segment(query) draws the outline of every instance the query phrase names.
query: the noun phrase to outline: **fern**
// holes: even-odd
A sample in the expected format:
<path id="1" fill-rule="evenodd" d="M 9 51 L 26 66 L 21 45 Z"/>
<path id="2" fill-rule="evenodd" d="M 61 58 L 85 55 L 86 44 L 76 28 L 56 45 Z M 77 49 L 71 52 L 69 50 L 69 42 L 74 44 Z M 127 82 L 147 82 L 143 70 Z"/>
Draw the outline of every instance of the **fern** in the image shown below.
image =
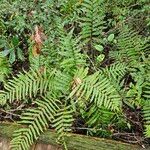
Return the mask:
<path id="1" fill-rule="evenodd" d="M 122 110 L 123 102 L 134 100 L 133 104 L 145 102 L 143 106 L 143 118 L 145 126 L 145 135 L 150 138 L 150 127 L 149 82 L 149 67 L 148 63 L 149 47 L 149 38 L 146 37 L 149 33 L 144 34 L 144 38 L 136 32 L 138 25 L 134 20 L 132 23 L 132 18 L 139 12 L 141 6 L 142 12 L 147 12 L 147 7 L 143 7 L 142 4 L 146 5 L 148 2 L 136 2 L 133 0 L 106 0 L 64 0 L 39 2 L 35 1 L 31 2 L 27 1 L 14 1 L 2 0 L 0 7 L 0 31 L 2 39 L 12 39 L 14 34 L 18 35 L 19 41 L 19 47 L 25 50 L 25 56 L 27 61 L 28 57 L 27 50 L 31 50 L 29 55 L 30 67 L 29 72 L 25 71 L 14 76 L 6 82 L 4 82 L 4 89 L 0 91 L 0 105 L 8 105 L 16 101 L 23 101 L 26 107 L 27 102 L 32 103 L 32 107 L 26 110 L 21 116 L 19 123 L 25 126 L 14 133 L 14 138 L 11 142 L 11 148 L 14 150 L 28 150 L 43 132 L 49 128 L 49 125 L 55 129 L 58 134 L 58 141 L 63 143 L 67 150 L 65 138 L 70 130 L 74 121 L 74 114 L 81 117 L 86 123 L 85 125 L 93 130 L 99 128 L 101 133 L 105 130 L 110 136 L 111 130 L 107 128 L 112 125 L 112 121 L 120 129 L 117 123 L 120 118 L 123 119 Z M 33 47 L 32 42 L 28 43 L 29 35 L 32 31 L 34 25 L 40 26 L 43 31 L 41 33 L 47 36 L 45 40 L 41 42 L 42 46 L 40 54 L 36 57 L 33 56 Z M 0 80 L 4 80 L 5 76 L 10 73 L 9 64 L 0 55 L 1 63 Z M 105 37 L 115 29 L 119 31 L 111 40 L 111 36 Z M 110 66 L 104 67 L 100 67 L 108 60 L 113 60 L 108 62 Z M 126 77 L 126 73 L 130 75 L 132 81 L 128 81 Z M 39 40 L 43 37 L 39 34 L 35 40 Z M 142 16 L 142 21 L 148 16 Z M 135 30 L 129 27 L 137 26 Z M 104 54 L 106 60 L 102 63 Z M 122 21 L 126 24 L 121 27 Z M 116 49 L 110 50 L 113 45 Z M 6 44 L 2 40 L 1 45 Z M 148 28 L 145 23 L 144 29 Z M 13 69 L 15 64 L 11 64 Z M 141 17 L 139 14 L 136 18 Z M 123 82 L 127 80 L 127 84 Z"/>
<path id="2" fill-rule="evenodd" d="M 37 108 L 32 109 L 28 109 L 24 114 L 23 112 L 20 123 L 24 125 L 28 125 L 27 127 L 19 129 L 20 130 L 15 131 L 13 140 L 11 142 L 11 146 L 12 150 L 28 150 L 35 140 L 37 140 L 40 135 L 48 128 L 49 124 L 53 120 L 55 115 L 59 108 L 58 104 L 60 103 L 60 102 L 53 99 L 53 98 L 44 97 L 40 100 L 36 100 L 35 103 L 37 106 Z"/>
<path id="3" fill-rule="evenodd" d="M 143 113 L 145 124 L 145 135 L 146 137 L 150 137 L 150 104 L 149 100 L 145 102 L 144 105 L 143 109 Z"/>
<path id="4" fill-rule="evenodd" d="M 117 110 L 117 112 L 109 110 L 103 107 L 100 108 L 95 105 L 96 104 L 91 104 L 87 109 L 82 112 L 84 120 L 86 121 L 86 124 L 88 128 L 87 130 L 89 135 L 93 136 L 110 137 L 114 131 L 114 130 L 113 126 L 115 125 L 120 129 L 122 128 L 123 130 L 126 126 L 127 127 L 125 118 L 123 116 L 121 110 L 119 113 Z"/>
<path id="5" fill-rule="evenodd" d="M 72 112 L 69 107 L 62 109 L 58 108 L 62 105 L 63 101 L 60 104 L 60 101 L 56 100 L 58 97 L 62 97 L 62 94 L 66 94 L 69 89 L 72 78 L 71 76 L 65 73 L 61 73 L 60 71 L 53 70 L 55 71 L 50 72 L 44 68 L 40 68 L 42 69 L 38 71 L 34 71 L 32 68 L 29 72 L 24 71 L 24 74 L 20 73 L 17 77 L 13 77 L 13 79 L 8 81 L 9 82 L 4 85 L 5 87 L 5 91 L 1 91 L 1 104 L 5 104 L 8 99 L 11 103 L 15 100 L 21 101 L 28 99 L 37 99 L 33 102 L 38 107 L 28 109 L 22 115 L 20 123 L 28 126 L 23 129 L 21 129 L 15 132 L 13 140 L 11 141 L 11 145 L 12 149 L 23 149 L 28 150 L 29 148 L 38 137 L 49 127 L 49 123 L 54 123 L 54 126 L 60 125 L 55 129 L 58 130 L 59 137 L 63 138 L 66 129 L 70 129 L 69 128 L 73 120 L 72 115 L 71 117 Z M 41 100 L 35 98 L 40 96 L 42 98 Z M 62 119 L 63 123 L 62 125 L 61 123 L 61 119 Z M 63 128 L 63 134 L 59 132 L 62 131 Z M 65 145 L 65 142 L 62 143 Z M 63 90 L 65 89 L 66 91 Z M 63 114 L 62 118 L 61 117 Z"/>
<path id="6" fill-rule="evenodd" d="M 149 81 L 145 81 L 147 82 L 144 82 L 143 91 L 143 97 L 148 100 L 149 98 L 150 100 L 150 82 Z"/>
<path id="7" fill-rule="evenodd" d="M 3 82 L 7 76 L 11 73 L 11 70 L 10 65 L 6 58 L 0 56 L 0 69 L 1 67 L 0 72 L 0 82 Z"/>
<path id="8" fill-rule="evenodd" d="M 106 73 L 108 68 L 94 73 L 94 74 L 88 76 L 83 79 L 80 79 L 80 83 L 75 87 L 70 95 L 70 97 L 74 95 L 78 96 L 79 101 L 80 100 L 85 99 L 92 103 L 94 103 L 100 108 L 103 106 L 108 109 L 115 110 L 119 110 L 121 106 L 122 97 L 121 96 L 114 85 L 112 81 L 113 81 L 115 76 L 119 75 L 114 73 L 124 72 L 124 73 L 120 73 L 120 76 L 125 74 L 125 69 L 126 68 L 117 67 L 110 67 L 109 69 L 111 68 L 111 74 L 113 74 L 109 77 Z"/>
<path id="9" fill-rule="evenodd" d="M 104 12 L 103 1 L 97 0 L 84 0 L 82 4 L 82 9 L 84 12 L 85 16 L 81 18 L 82 23 L 81 24 L 82 31 L 81 32 L 81 38 L 83 39 L 84 43 L 90 43 L 92 47 L 93 45 L 93 43 L 100 40 L 99 39 L 99 38 L 102 33 L 102 31 L 104 28 L 104 15 L 105 17 Z"/>
<path id="10" fill-rule="evenodd" d="M 110 66 L 103 69 L 102 69 L 104 74 L 108 77 L 115 88 L 119 91 L 121 91 L 121 82 L 124 76 L 127 71 L 127 67 L 126 67 L 125 63 L 115 63 Z"/>
<path id="11" fill-rule="evenodd" d="M 55 72 L 55 76 L 52 82 L 52 84 L 53 90 L 50 92 L 55 93 L 53 94 L 58 96 L 56 97 L 64 97 L 64 95 L 67 95 L 70 91 L 71 84 L 72 78 L 73 77 L 69 74 L 65 72 L 57 71 Z"/>
<path id="12" fill-rule="evenodd" d="M 88 54 L 90 59 L 93 61 L 95 59 L 96 53 L 95 48 L 94 50 L 94 45 L 101 42 L 102 34 L 103 36 L 104 23 L 105 23 L 104 19 L 105 15 L 104 10 L 103 1 L 99 0 L 84 0 L 81 5 L 82 5 L 81 9 L 83 12 L 83 16 L 81 18 L 81 36 L 82 44 L 85 50 L 83 51 Z"/>
<path id="13" fill-rule="evenodd" d="M 149 100 L 150 98 L 150 73 L 149 75 L 150 69 L 150 64 L 149 66 L 150 61 L 149 56 L 145 61 L 144 59 L 145 65 L 143 65 L 144 67 L 144 69 L 142 68 L 140 68 L 144 70 L 142 70 L 141 70 L 142 76 L 145 80 L 145 82 L 143 84 L 143 97 L 147 100 Z"/>
<path id="14" fill-rule="evenodd" d="M 96 106 L 98 105 L 93 104 L 95 105 L 90 106 L 89 111 L 85 112 L 84 112 L 83 116 L 84 115 L 85 120 L 87 120 L 86 124 L 90 127 L 95 127 L 100 125 L 102 126 L 106 124 L 109 124 L 111 121 L 112 117 L 114 117 L 115 113 L 111 111 L 104 108 L 100 108 Z"/>
<path id="15" fill-rule="evenodd" d="M 72 106 L 69 106 L 65 107 L 61 109 L 60 108 L 55 116 L 55 120 L 54 118 L 52 125 L 55 129 L 57 132 L 59 136 L 58 138 L 59 140 L 66 135 L 66 132 L 71 131 L 71 127 L 74 120 L 73 117 L 73 111 L 71 107 Z"/>
<path id="16" fill-rule="evenodd" d="M 53 73 L 47 75 L 46 72 L 42 73 L 39 72 L 41 71 L 34 71 L 32 68 L 30 72 L 28 72 L 24 71 L 25 74 L 21 73 L 15 77 L 12 78 L 14 79 L 7 81 L 9 82 L 4 85 L 4 91 L 0 91 L 0 96 L 1 100 L 0 103 L 1 105 L 5 105 L 7 101 L 12 102 L 15 100 L 24 100 L 29 96 L 30 98 L 35 97 L 38 93 L 38 92 L 42 95 L 46 90 L 50 88 L 49 85 L 50 80 Z"/>
<path id="17" fill-rule="evenodd" d="M 55 33 L 51 32 L 55 36 L 47 40 L 44 44 L 45 47 L 42 49 L 43 55 L 41 55 L 36 58 L 35 58 L 31 56 L 31 58 L 30 60 L 33 67 L 34 65 L 37 69 L 39 66 L 43 66 L 43 65 L 48 67 L 50 66 L 55 67 L 60 69 L 70 73 L 73 73 L 77 68 L 82 67 L 86 65 L 86 57 L 81 51 L 81 45 L 78 37 L 74 37 L 74 29 L 70 30 L 68 34 L 64 29 L 64 23 L 63 21 L 58 19 L 56 22 L 56 24 L 57 28 L 54 29 Z M 51 53 L 51 55 L 47 55 L 50 53 Z M 53 42 L 55 43 L 52 43 Z"/>
<path id="18" fill-rule="evenodd" d="M 139 62 L 140 57 L 142 53 L 143 50 L 144 52 L 144 48 L 143 41 L 142 42 L 141 37 L 132 29 L 127 28 L 129 27 L 123 26 L 120 30 L 119 37 L 118 35 L 117 41 L 118 39 L 117 44 L 118 50 L 114 51 L 111 51 L 110 53 L 110 57 L 111 57 L 120 62 L 124 62 L 128 65 L 130 66 L 135 65 L 138 60 Z"/>
<path id="19" fill-rule="evenodd" d="M 150 137 L 150 82 L 149 69 L 149 65 L 148 63 L 148 68 L 146 68 L 147 74 L 144 72 L 145 74 L 145 82 L 143 84 L 142 93 L 143 91 L 142 96 L 143 96 L 145 101 L 144 100 L 143 114 L 143 118 L 145 121 L 145 135 L 146 137 Z"/>
<path id="20" fill-rule="evenodd" d="M 77 73 L 74 78 L 73 89 L 71 93 L 70 94 L 70 98 L 74 99 L 75 101 L 72 106 L 76 105 L 76 109 L 80 111 L 80 113 L 86 122 L 86 125 L 91 128 L 91 127 L 96 129 L 99 128 L 103 129 L 96 132 L 101 134 L 104 132 L 102 131 L 109 127 L 108 126 L 113 119 L 113 118 L 117 120 L 117 121 L 122 118 L 121 117 L 122 111 L 121 113 L 122 103 L 123 97 L 121 91 L 121 86 L 122 79 L 124 76 L 126 72 L 126 68 L 124 64 L 113 64 L 109 67 L 103 68 L 99 71 L 98 71 L 91 75 L 88 75 L 88 69 L 85 69 L 81 68 Z M 110 131 L 106 131 L 108 135 L 110 135 Z M 95 133 L 91 131 L 90 131 L 90 133 Z M 118 116 L 115 115 L 118 114 Z"/>
<path id="21" fill-rule="evenodd" d="M 60 63 L 60 67 L 67 71 L 73 69 L 77 69 L 79 67 L 85 66 L 86 60 L 85 62 L 85 57 L 81 52 L 81 48 L 77 45 L 79 45 L 79 41 L 76 37 L 76 39 L 73 38 L 73 30 L 72 30 L 66 35 L 62 35 L 60 39 L 60 49 L 61 51 L 59 53 L 62 58 L 62 62 Z"/>

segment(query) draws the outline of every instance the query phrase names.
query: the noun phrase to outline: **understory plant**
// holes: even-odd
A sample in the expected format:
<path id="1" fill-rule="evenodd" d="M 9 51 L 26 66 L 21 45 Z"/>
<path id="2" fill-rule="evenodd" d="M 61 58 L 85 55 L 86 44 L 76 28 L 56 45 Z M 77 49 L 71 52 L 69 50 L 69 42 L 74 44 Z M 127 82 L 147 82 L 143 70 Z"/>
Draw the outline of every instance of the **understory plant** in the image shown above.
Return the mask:
<path id="1" fill-rule="evenodd" d="M 0 46 L 0 57 L 1 61 L 0 66 L 0 80 L 3 85 L 0 92 L 0 107 L 7 110 L 14 104 L 22 104 L 25 106 L 21 113 L 21 117 L 16 119 L 15 122 L 25 127 L 14 132 L 11 142 L 11 150 L 29 150 L 36 140 L 38 140 L 39 136 L 49 128 L 55 129 L 58 134 L 58 142 L 62 143 L 65 149 L 67 149 L 67 143 L 65 138 L 79 122 L 79 118 L 83 121 L 84 127 L 86 127 L 86 134 L 93 136 L 106 137 L 111 137 L 115 132 L 128 130 L 132 130 L 132 126 L 124 113 L 124 106 L 134 110 L 140 109 L 143 120 L 144 127 L 143 135 L 148 138 L 150 137 L 150 105 L 149 96 L 150 98 L 149 53 L 150 47 L 149 42 L 149 38 L 144 36 L 141 30 L 137 30 L 138 26 L 132 22 L 130 22 L 128 17 L 132 14 L 132 10 L 139 12 L 143 11 L 147 14 L 146 6 L 148 1 L 141 1 L 138 3 L 132 0 L 115 1 L 93 0 L 86 0 L 80 1 L 76 0 L 40 1 L 14 1 L 2 0 L 2 10 L 0 7 L 0 41 L 4 42 Z M 27 62 L 27 70 L 22 64 L 22 69 L 17 73 L 13 72 L 17 63 L 23 64 Z M 144 27 L 146 35 L 150 35 L 148 29 L 149 25 L 146 20 Z M 133 9 L 134 5 L 138 7 Z M 12 73 L 12 77 L 8 76 Z"/>

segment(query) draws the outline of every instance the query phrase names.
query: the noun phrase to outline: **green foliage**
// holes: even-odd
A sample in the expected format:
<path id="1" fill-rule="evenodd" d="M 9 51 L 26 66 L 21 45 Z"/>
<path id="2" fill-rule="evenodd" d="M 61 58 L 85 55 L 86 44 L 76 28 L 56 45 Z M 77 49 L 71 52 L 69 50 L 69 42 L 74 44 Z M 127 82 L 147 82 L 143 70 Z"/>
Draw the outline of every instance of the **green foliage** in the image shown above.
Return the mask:
<path id="1" fill-rule="evenodd" d="M 123 64 L 115 64 L 117 65 L 112 65 L 111 67 L 104 69 L 101 70 L 93 74 L 88 76 L 83 79 L 80 79 L 80 77 L 76 77 L 78 78 L 82 81 L 81 82 L 78 86 L 76 86 L 70 95 L 77 95 L 79 100 L 85 99 L 91 103 L 94 103 L 97 107 L 101 108 L 103 106 L 108 109 L 115 110 L 119 110 L 121 107 L 121 103 L 122 99 L 120 94 L 119 94 L 118 90 L 115 85 L 118 83 L 114 81 L 119 81 L 120 83 L 119 79 L 120 79 L 124 76 L 125 72 L 125 67 L 123 67 Z M 85 72 L 84 69 L 83 72 Z M 119 87 L 119 84 L 118 85 Z"/>
<path id="2" fill-rule="evenodd" d="M 80 37 L 84 44 L 87 45 L 88 45 L 89 52 L 87 52 L 93 60 L 95 57 L 95 52 L 94 50 L 92 51 L 94 44 L 95 43 L 99 43 L 103 34 L 104 25 L 105 23 L 104 19 L 105 15 L 104 10 L 103 1 L 97 0 L 84 0 L 81 8 L 83 12 L 83 16 L 81 18 L 81 37 Z"/>
<path id="3" fill-rule="evenodd" d="M 1 56 L 0 57 L 0 82 L 1 82 L 5 81 L 5 77 L 9 75 L 11 72 L 10 64 L 9 63 L 7 59 Z"/>
<path id="4" fill-rule="evenodd" d="M 60 52 L 58 52 L 62 58 L 60 65 L 60 67 L 64 69 L 64 71 L 68 71 L 72 69 L 77 69 L 79 67 L 85 66 L 86 62 L 85 60 L 85 56 L 84 55 L 80 53 L 81 49 L 79 44 L 79 40 L 78 39 L 74 39 L 72 34 L 73 30 L 72 30 L 65 36 L 61 36 L 60 41 L 61 45 L 60 46 Z"/>
<path id="5" fill-rule="evenodd" d="M 146 101 L 143 108 L 143 114 L 145 115 L 143 115 L 146 123 L 145 124 L 145 135 L 148 137 L 150 137 L 150 102 L 148 101 Z"/>
<path id="6" fill-rule="evenodd" d="M 121 115 L 117 119 L 121 118 L 122 96 L 120 90 L 121 86 L 120 83 L 123 76 L 125 75 L 126 71 L 124 64 L 113 64 L 112 66 L 108 67 L 97 72 L 91 75 L 87 75 L 87 69 L 82 69 L 78 71 L 74 78 L 75 82 L 74 88 L 69 97 L 74 97 L 78 106 L 80 109 L 79 110 L 85 120 L 88 127 L 92 127 L 102 136 L 106 136 L 102 134 L 105 128 L 106 132 L 106 134 L 110 135 L 110 131 L 107 131 L 108 125 L 111 122 L 112 118 L 117 118 L 115 117 L 116 113 Z M 91 130 L 88 132 L 93 133 L 93 129 L 91 132 Z M 102 130 L 96 130 L 100 128 Z"/>
<path id="7" fill-rule="evenodd" d="M 49 81 L 51 77 L 51 75 L 47 76 L 44 72 L 44 74 L 42 74 L 39 72 L 33 70 L 32 69 L 30 73 L 24 71 L 26 74 L 21 73 L 16 76 L 18 77 L 13 77 L 13 79 L 9 80 L 4 86 L 5 91 L 1 91 L 0 95 L 1 99 L 0 105 L 5 105 L 7 103 L 8 99 L 10 103 L 14 101 L 15 100 L 26 100 L 27 97 L 31 98 L 36 96 L 39 91 L 40 94 L 44 93 L 47 89 L 47 88 L 51 88 L 49 86 Z"/>
<path id="8" fill-rule="evenodd" d="M 13 63 L 18 59 L 22 60 L 22 61 L 24 60 L 24 56 L 22 51 L 19 47 L 20 43 L 19 42 L 19 38 L 17 36 L 13 36 L 15 37 L 11 37 L 10 39 L 3 39 L 3 37 L 1 42 L 2 44 L 0 46 L 3 50 L 1 53 L 2 56 L 4 57 L 9 56 L 9 62 L 12 64 Z"/>
<path id="9" fill-rule="evenodd" d="M 142 109 L 143 121 L 145 128 L 145 136 L 150 138 L 150 111 L 149 100 L 150 96 L 149 55 L 149 31 L 148 0 L 142 0 L 137 1 L 131 0 L 82 0 L 32 1 L 2 0 L 0 7 L 0 81 L 3 81 L 0 93 L 0 105 L 5 109 L 17 107 L 20 102 L 26 105 L 18 122 L 25 127 L 14 133 L 14 137 L 11 142 L 11 146 L 12 150 L 28 150 L 41 134 L 50 127 L 54 128 L 58 134 L 58 142 L 62 143 L 67 150 L 65 138 L 68 134 L 66 133 L 72 131 L 72 127 L 80 119 L 86 123 L 82 126 L 87 127 L 87 134 L 92 136 L 109 137 L 115 132 L 125 132 L 129 127 L 130 122 L 124 113 L 126 107 L 132 107 L 133 111 L 137 109 Z M 26 64 L 28 69 L 23 69 Z M 8 81 L 5 77 L 9 77 Z M 10 78 L 9 74 L 13 75 Z"/>
<path id="10" fill-rule="evenodd" d="M 45 131 L 48 127 L 50 121 L 51 123 L 54 118 L 54 116 L 60 107 L 58 105 L 59 101 L 45 97 L 41 97 L 43 98 L 39 100 L 38 99 L 34 102 L 37 106 L 37 108 L 29 109 L 25 112 L 22 114 L 21 121 L 20 123 L 24 125 L 28 125 L 28 127 L 19 129 L 20 130 L 15 131 L 13 140 L 11 142 L 11 148 L 14 149 L 20 149 L 25 150 L 30 148 L 30 144 L 31 146 L 34 142 L 34 141 L 38 139 L 39 135 Z"/>
<path id="11" fill-rule="evenodd" d="M 74 121 L 73 116 L 73 109 L 72 111 L 71 106 L 66 106 L 68 107 L 65 107 L 61 109 L 58 110 L 55 116 L 55 118 L 52 123 L 53 123 L 52 127 L 54 127 L 56 131 L 57 131 L 59 135 L 59 139 L 63 137 L 63 139 L 66 134 L 66 132 L 71 131 L 72 122 Z"/>
<path id="12" fill-rule="evenodd" d="M 129 27 L 123 26 L 120 30 L 119 36 L 117 38 L 117 46 L 118 50 L 114 51 L 113 50 L 110 54 L 110 58 L 111 57 L 120 62 L 124 62 L 131 66 L 135 64 L 136 64 L 137 60 L 138 62 L 140 58 L 140 54 L 141 56 L 143 49 L 144 51 L 144 45 L 142 41 L 140 36 L 133 30 L 128 28 Z"/>
<path id="13" fill-rule="evenodd" d="M 98 41 L 98 39 L 102 33 L 102 31 L 104 28 L 104 20 L 103 22 L 104 16 L 104 9 L 102 5 L 103 5 L 102 1 L 96 0 L 90 1 L 92 0 L 84 0 L 82 4 L 82 11 L 84 12 L 85 16 L 84 16 L 80 19 L 84 22 L 82 23 L 81 24 L 82 30 L 81 34 L 81 38 L 86 42 L 84 43 L 88 43 L 93 44 L 94 41 Z"/>

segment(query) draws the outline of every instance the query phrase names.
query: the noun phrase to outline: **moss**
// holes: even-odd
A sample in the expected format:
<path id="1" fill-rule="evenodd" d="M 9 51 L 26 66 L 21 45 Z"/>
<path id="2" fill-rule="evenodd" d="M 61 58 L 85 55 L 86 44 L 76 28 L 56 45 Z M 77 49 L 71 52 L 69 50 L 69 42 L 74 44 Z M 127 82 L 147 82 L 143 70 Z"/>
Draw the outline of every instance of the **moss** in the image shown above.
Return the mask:
<path id="1" fill-rule="evenodd" d="M 124 143 L 112 140 L 105 139 L 101 138 L 95 138 L 82 135 L 74 134 L 69 134 L 68 138 L 67 136 L 66 138 L 66 142 L 69 150 L 128 150 L 126 149 L 133 150 L 142 150 L 142 148 L 140 146 L 129 144 Z M 6 138 L 12 138 L 12 135 L 15 130 L 23 126 L 21 126 L 17 124 L 15 124 L 1 123 L 0 126 L 0 136 Z M 57 134 L 53 131 L 49 130 L 42 135 L 41 135 L 38 142 L 47 144 L 52 145 L 59 147 L 62 147 L 56 143 Z"/>

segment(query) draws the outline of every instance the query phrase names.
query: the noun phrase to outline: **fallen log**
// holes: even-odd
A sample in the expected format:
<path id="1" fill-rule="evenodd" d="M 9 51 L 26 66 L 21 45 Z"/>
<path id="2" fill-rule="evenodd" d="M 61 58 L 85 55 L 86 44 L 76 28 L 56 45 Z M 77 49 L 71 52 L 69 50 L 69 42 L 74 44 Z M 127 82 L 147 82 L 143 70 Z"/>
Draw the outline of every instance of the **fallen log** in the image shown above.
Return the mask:
<path id="1" fill-rule="evenodd" d="M 102 138 L 96 138 L 83 135 L 74 134 L 70 133 L 68 137 L 66 139 L 67 146 L 69 150 L 142 150 L 143 148 L 137 145 L 129 144 L 121 142 L 119 142 L 114 140 L 110 140 Z M 61 150 L 63 149 L 61 145 L 59 145 L 56 141 L 57 135 L 54 131 L 50 130 L 49 130 L 44 133 L 44 134 L 40 136 L 38 141 L 36 142 L 42 144 L 40 145 L 38 143 L 38 147 L 36 143 L 33 147 L 33 149 L 39 150 Z M 14 131 L 22 127 L 22 126 L 16 124 L 0 123 L 0 136 L 1 140 L 3 138 L 9 140 L 12 138 L 12 135 Z M 150 150 L 150 148 L 146 148 L 148 149 L 143 149 L 146 150 Z M 48 146 L 44 148 L 45 145 L 47 145 Z M 39 147 L 40 147 L 42 148 L 40 149 Z M 4 150 L 4 148 L 2 149 L 3 150 Z M 1 148 L 0 149 L 1 150 Z"/>

